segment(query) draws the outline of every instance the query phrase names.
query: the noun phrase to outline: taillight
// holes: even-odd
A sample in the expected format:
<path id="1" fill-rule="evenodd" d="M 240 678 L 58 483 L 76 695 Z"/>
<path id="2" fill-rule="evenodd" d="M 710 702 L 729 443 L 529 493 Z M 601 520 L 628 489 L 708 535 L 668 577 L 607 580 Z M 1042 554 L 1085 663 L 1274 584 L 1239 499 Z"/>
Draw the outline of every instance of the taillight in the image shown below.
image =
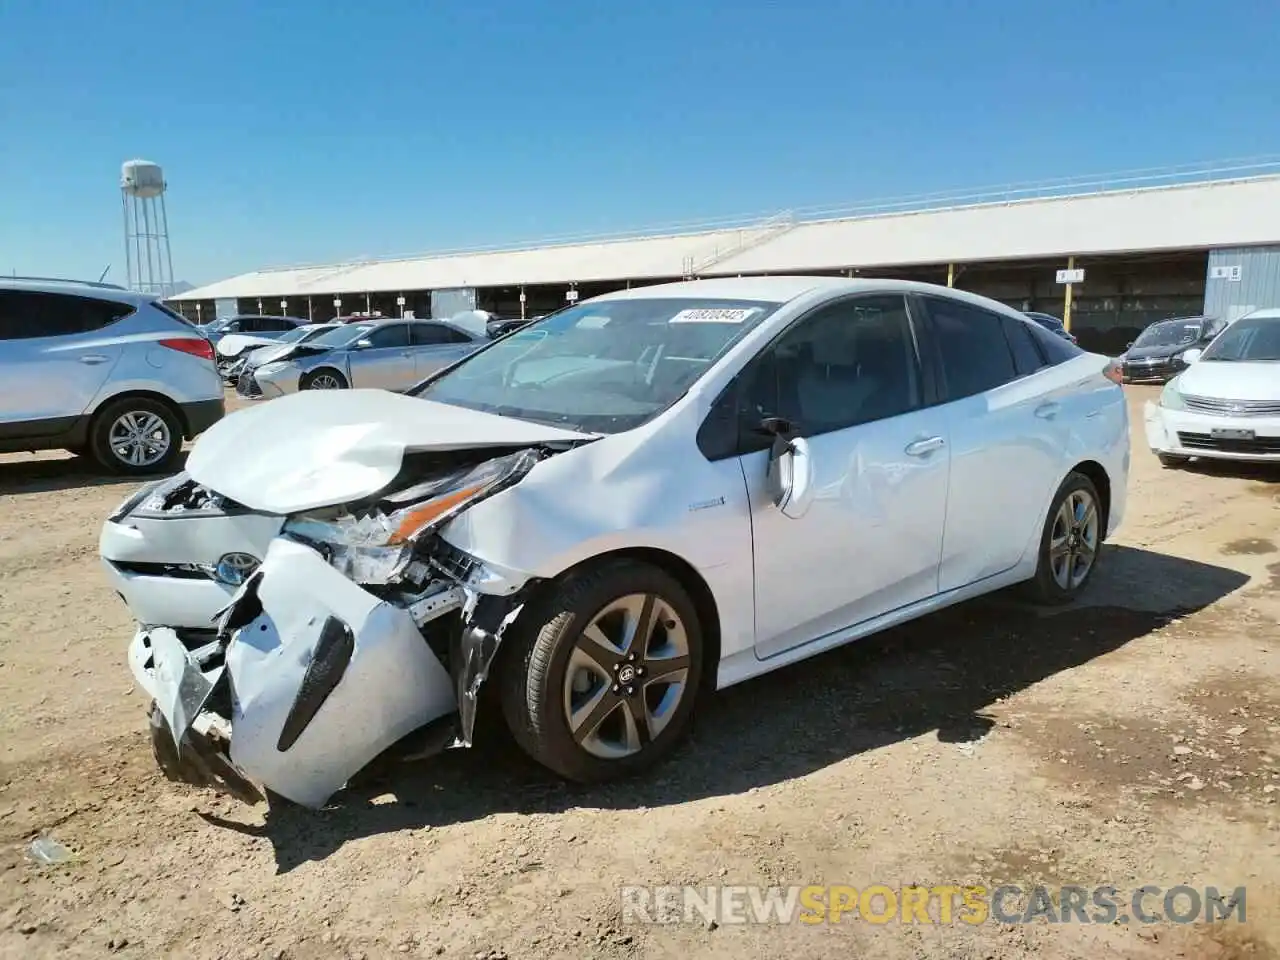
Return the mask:
<path id="1" fill-rule="evenodd" d="M 1122 368 L 1119 361 L 1113 360 L 1108 363 L 1102 374 L 1112 382 L 1119 385 L 1123 384 Z"/>
<path id="2" fill-rule="evenodd" d="M 214 359 L 214 349 L 211 343 L 203 338 L 167 338 L 158 341 L 162 346 L 211 361 Z"/>

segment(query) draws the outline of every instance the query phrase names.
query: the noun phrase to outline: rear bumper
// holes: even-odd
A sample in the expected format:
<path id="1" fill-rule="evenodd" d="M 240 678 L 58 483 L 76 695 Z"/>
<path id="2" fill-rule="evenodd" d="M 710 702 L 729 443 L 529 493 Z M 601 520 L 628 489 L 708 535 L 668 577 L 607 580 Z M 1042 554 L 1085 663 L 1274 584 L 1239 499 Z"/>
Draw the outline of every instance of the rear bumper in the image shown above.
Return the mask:
<path id="1" fill-rule="evenodd" d="M 195 437 L 206 430 L 225 416 L 225 401 L 221 395 L 215 399 L 185 403 L 180 406 L 185 422 L 185 434 L 188 439 Z"/>
<path id="2" fill-rule="evenodd" d="M 1228 417 L 1173 410 L 1148 402 L 1143 409 L 1148 446 L 1154 453 L 1172 456 L 1206 458 L 1247 462 L 1280 463 L 1280 417 Z M 1223 438 L 1217 430 L 1244 430 L 1253 432 L 1252 439 Z"/>

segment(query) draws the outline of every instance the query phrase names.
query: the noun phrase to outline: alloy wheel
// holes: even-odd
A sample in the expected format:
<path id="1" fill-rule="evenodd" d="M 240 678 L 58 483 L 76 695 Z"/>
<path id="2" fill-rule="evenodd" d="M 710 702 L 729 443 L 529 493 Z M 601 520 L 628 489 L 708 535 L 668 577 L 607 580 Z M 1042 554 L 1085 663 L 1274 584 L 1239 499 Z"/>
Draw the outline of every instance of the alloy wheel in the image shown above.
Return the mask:
<path id="1" fill-rule="evenodd" d="M 317 389 L 326 390 L 341 389 L 342 385 L 336 376 L 328 373 L 321 373 L 312 378 L 308 385 L 310 389 Z"/>
<path id="2" fill-rule="evenodd" d="M 638 753 L 664 731 L 688 691 L 689 645 L 686 627 L 672 606 L 655 594 L 632 594 L 618 598 L 598 612 L 575 640 L 565 673 L 563 688 L 564 716 L 573 739 L 586 752 L 603 759 L 618 759 Z"/>
<path id="3" fill-rule="evenodd" d="M 1070 493 L 1061 504 L 1055 516 L 1050 536 L 1049 557 L 1052 574 L 1056 583 L 1061 589 L 1069 591 L 1078 588 L 1087 577 L 1095 562 L 1099 539 L 1099 513 L 1093 496 L 1085 490 L 1077 489 Z"/>
<path id="4" fill-rule="evenodd" d="M 112 452 L 121 462 L 137 467 L 147 467 L 158 463 L 166 457 L 173 442 L 170 430 L 164 419 L 156 414 L 144 410 L 124 413 L 113 422 L 108 434 L 108 444 Z"/>

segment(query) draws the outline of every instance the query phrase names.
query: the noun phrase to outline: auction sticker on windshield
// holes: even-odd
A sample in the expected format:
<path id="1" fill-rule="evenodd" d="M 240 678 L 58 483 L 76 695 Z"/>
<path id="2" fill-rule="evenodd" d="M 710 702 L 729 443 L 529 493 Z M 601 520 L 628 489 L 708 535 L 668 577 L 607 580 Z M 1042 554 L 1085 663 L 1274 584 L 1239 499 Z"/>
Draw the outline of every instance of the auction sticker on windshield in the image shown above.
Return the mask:
<path id="1" fill-rule="evenodd" d="M 669 323 L 724 323 L 739 324 L 744 322 L 757 312 L 760 308 L 695 308 L 683 310 L 676 314 L 670 319 Z"/>

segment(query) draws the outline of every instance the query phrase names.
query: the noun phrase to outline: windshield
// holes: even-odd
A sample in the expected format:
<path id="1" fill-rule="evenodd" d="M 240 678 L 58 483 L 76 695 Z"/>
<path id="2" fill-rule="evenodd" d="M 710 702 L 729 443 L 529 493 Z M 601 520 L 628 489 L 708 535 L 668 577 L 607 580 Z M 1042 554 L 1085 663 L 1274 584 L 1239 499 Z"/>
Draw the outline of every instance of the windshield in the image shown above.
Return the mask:
<path id="1" fill-rule="evenodd" d="M 1228 327 L 1202 354 L 1202 360 L 1211 361 L 1265 362 L 1280 361 L 1280 318 L 1241 319 Z"/>
<path id="2" fill-rule="evenodd" d="M 341 347 L 357 339 L 372 328 L 373 324 L 349 324 L 332 328 L 313 338 L 306 341 L 308 346 L 327 347 Z"/>
<path id="3" fill-rule="evenodd" d="M 614 433 L 637 427 L 675 402 L 731 346 L 773 312 L 779 304 L 754 301 L 693 299 L 627 299 L 590 302 L 560 311 L 502 338 L 414 392 L 422 398 L 518 418 L 566 426 L 587 432 Z"/>
<path id="4" fill-rule="evenodd" d="M 1198 320 L 1172 320 L 1159 322 L 1148 327 L 1141 333 L 1134 343 L 1134 347 L 1167 346 L 1175 346 L 1183 343 L 1192 344 L 1198 339 L 1202 323 Z"/>

